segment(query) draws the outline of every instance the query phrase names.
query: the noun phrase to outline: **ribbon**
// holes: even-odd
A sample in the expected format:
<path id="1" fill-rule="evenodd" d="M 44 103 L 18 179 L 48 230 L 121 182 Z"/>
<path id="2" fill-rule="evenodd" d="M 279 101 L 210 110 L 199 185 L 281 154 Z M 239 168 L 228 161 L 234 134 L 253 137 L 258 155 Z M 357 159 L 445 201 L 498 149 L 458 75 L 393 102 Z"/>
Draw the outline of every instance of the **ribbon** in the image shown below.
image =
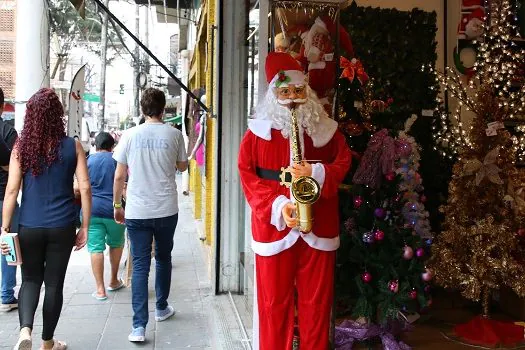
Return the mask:
<path id="1" fill-rule="evenodd" d="M 367 82 L 369 78 L 363 67 L 362 63 L 358 60 L 354 58 L 351 61 L 346 58 L 341 56 L 340 59 L 340 65 L 343 70 L 340 78 L 346 78 L 352 83 L 356 76 L 360 82 L 362 86 Z"/>
<path id="2" fill-rule="evenodd" d="M 412 350 L 405 342 L 395 340 L 394 334 L 398 334 L 407 329 L 399 323 L 401 322 L 390 322 L 384 326 L 380 326 L 375 324 L 361 324 L 357 322 L 349 320 L 345 320 L 341 325 L 335 328 L 335 350 L 351 350 L 355 341 L 363 341 L 378 337 L 380 338 L 384 348 L 384 350 Z"/>

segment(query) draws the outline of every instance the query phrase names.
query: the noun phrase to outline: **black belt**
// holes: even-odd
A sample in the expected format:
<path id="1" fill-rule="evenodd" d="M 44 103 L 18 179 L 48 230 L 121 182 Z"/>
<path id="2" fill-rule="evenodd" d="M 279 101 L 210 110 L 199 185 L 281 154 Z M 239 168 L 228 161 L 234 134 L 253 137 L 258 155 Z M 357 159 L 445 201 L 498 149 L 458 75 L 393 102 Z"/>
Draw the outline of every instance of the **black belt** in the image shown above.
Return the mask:
<path id="1" fill-rule="evenodd" d="M 256 169 L 256 173 L 260 178 L 268 180 L 281 181 L 281 172 L 282 171 L 278 170 L 265 169 L 257 167 Z M 291 175 L 288 171 L 285 174 L 285 181 L 287 182 L 291 182 Z"/>

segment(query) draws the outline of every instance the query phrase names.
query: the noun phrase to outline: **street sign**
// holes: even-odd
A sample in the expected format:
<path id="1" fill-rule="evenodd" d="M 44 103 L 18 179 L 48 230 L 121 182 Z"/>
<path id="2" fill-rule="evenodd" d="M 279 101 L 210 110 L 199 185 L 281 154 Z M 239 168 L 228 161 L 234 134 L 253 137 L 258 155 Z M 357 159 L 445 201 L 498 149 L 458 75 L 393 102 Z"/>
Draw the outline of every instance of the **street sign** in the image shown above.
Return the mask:
<path id="1" fill-rule="evenodd" d="M 92 94 L 87 93 L 83 95 L 83 100 L 88 101 L 86 102 L 91 102 L 100 103 L 100 96 L 93 94 Z"/>

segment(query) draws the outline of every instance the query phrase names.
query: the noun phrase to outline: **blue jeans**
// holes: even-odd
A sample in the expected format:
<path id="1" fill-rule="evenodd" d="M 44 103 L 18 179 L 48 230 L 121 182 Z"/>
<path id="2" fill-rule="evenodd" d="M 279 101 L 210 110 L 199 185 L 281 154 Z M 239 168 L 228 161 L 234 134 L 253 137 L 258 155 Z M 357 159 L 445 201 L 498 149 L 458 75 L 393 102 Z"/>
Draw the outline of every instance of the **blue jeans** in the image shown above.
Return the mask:
<path id="1" fill-rule="evenodd" d="M 16 285 L 16 266 L 11 266 L 7 265 L 6 257 L 2 255 L 1 258 L 1 300 L 2 304 L 7 304 L 11 303 L 15 301 L 14 292 L 14 288 Z M 14 213 L 12 219 L 10 231 L 13 232 L 18 233 L 18 229 L 19 209 L 18 204 L 16 204 Z M 4 207 L 3 206 L 3 201 L 0 201 L 0 208 Z M 2 219 L 0 214 L 0 227 L 2 224 Z"/>
<path id="2" fill-rule="evenodd" d="M 148 279 L 150 270 L 152 241 L 154 236 L 156 242 L 155 247 L 156 271 L 155 281 L 156 305 L 156 310 L 165 310 L 168 305 L 167 299 L 169 295 L 171 283 L 172 264 L 171 259 L 171 252 L 173 248 L 173 239 L 178 220 L 178 214 L 169 217 L 150 219 L 126 219 L 126 225 L 130 241 L 133 266 L 132 281 L 132 305 L 134 313 L 133 320 L 133 328 L 146 327 L 148 320 Z"/>

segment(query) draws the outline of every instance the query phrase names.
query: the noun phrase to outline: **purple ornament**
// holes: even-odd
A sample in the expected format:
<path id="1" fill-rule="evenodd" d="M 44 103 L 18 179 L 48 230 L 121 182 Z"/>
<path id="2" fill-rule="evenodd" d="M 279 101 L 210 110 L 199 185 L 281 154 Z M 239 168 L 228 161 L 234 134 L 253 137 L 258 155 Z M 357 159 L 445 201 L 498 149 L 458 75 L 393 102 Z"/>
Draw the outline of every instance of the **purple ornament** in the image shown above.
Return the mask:
<path id="1" fill-rule="evenodd" d="M 363 201 L 362 197 L 360 196 L 355 196 L 353 201 L 354 205 L 355 208 L 357 209 L 362 205 Z"/>
<path id="2" fill-rule="evenodd" d="M 412 259 L 414 253 L 413 249 L 409 246 L 405 246 L 403 249 L 403 259 L 408 260 Z"/>
<path id="3" fill-rule="evenodd" d="M 374 212 L 374 215 L 379 219 L 383 220 L 386 216 L 386 210 L 383 208 L 376 208 Z"/>
<path id="4" fill-rule="evenodd" d="M 423 248 L 418 248 L 416 251 L 416 256 L 420 258 L 422 258 L 425 254 L 425 252 Z"/>
<path id="5" fill-rule="evenodd" d="M 425 293 L 430 293 L 431 290 L 431 286 L 430 285 L 426 285 L 424 288 Z"/>
<path id="6" fill-rule="evenodd" d="M 368 272 L 364 272 L 361 277 L 363 282 L 368 284 L 369 283 L 372 281 L 372 277 L 370 273 Z"/>
<path id="7" fill-rule="evenodd" d="M 362 237 L 363 242 L 370 244 L 374 243 L 375 237 L 373 232 L 365 232 Z"/>
<path id="8" fill-rule="evenodd" d="M 381 241 L 383 240 L 385 235 L 383 231 L 379 230 L 376 230 L 374 233 L 375 240 L 377 241 Z"/>

